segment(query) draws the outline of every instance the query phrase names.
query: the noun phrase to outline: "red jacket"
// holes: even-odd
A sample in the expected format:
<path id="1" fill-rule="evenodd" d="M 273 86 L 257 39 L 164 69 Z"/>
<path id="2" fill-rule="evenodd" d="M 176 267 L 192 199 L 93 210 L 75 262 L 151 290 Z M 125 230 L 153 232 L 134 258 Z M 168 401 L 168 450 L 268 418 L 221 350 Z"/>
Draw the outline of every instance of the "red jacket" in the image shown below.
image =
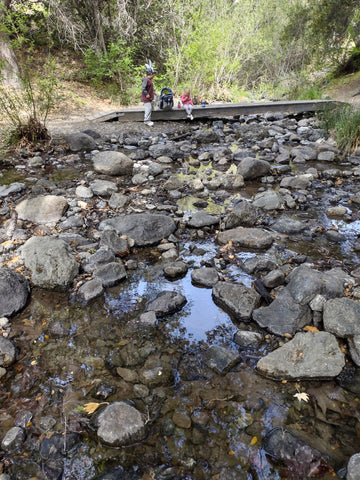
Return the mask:
<path id="1" fill-rule="evenodd" d="M 149 103 L 153 101 L 154 99 L 154 86 L 152 80 L 148 77 L 144 77 L 142 81 L 142 89 L 141 100 L 145 103 Z M 147 95 L 149 95 L 149 98 L 147 98 Z"/>

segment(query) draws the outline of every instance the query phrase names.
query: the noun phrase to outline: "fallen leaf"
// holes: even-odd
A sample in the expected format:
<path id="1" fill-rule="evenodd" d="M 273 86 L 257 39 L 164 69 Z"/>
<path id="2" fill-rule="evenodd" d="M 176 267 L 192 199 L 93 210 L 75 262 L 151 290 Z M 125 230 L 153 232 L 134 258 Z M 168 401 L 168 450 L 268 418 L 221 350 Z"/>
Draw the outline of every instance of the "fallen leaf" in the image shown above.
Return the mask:
<path id="1" fill-rule="evenodd" d="M 319 329 L 314 326 L 313 326 L 308 325 L 304 327 L 303 330 L 309 332 L 319 332 Z"/>
<path id="2" fill-rule="evenodd" d="M 99 407 L 102 404 L 94 402 L 89 402 L 91 403 L 84 404 L 84 411 L 89 414 L 91 414 L 95 412 Z"/>
<path id="3" fill-rule="evenodd" d="M 305 392 L 301 392 L 303 393 L 297 393 L 293 395 L 299 402 L 304 401 L 304 402 L 308 402 L 309 400 L 309 395 Z"/>
<path id="4" fill-rule="evenodd" d="M 250 446 L 252 446 L 256 444 L 258 440 L 256 436 L 252 437 L 252 438 L 250 442 Z"/>
<path id="5" fill-rule="evenodd" d="M 285 332 L 284 337 L 288 339 L 292 339 L 293 337 L 291 334 L 287 333 L 286 334 Z"/>

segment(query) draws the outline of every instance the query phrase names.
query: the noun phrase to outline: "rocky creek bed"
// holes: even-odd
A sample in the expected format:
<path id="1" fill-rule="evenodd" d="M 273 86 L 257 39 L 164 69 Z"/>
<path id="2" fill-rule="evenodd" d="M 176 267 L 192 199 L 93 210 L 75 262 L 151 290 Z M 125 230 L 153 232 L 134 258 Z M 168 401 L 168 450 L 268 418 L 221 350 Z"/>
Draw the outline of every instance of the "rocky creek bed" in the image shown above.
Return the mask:
<path id="1" fill-rule="evenodd" d="M 51 146 L 31 153 L 25 150 L 3 157 L 0 181 L 1 216 L 0 243 L 0 399 L 0 480 L 115 479 L 268 480 L 318 478 L 360 480 L 360 286 L 360 211 L 360 151 L 345 157 L 320 128 L 316 116 L 270 115 L 194 123 L 158 123 L 153 130 L 142 125 L 113 123 L 75 128 L 70 125 L 54 131 Z"/>

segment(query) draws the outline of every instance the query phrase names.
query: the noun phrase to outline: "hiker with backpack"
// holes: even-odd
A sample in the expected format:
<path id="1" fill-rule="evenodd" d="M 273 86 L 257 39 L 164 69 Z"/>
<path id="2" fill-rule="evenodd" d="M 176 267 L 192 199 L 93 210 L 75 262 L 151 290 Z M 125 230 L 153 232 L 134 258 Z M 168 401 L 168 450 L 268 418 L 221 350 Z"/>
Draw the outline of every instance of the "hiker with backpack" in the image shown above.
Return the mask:
<path id="1" fill-rule="evenodd" d="M 142 79 L 142 87 L 141 98 L 144 104 L 144 123 L 148 126 L 152 126 L 153 122 L 151 121 L 152 103 L 154 99 L 155 94 L 154 93 L 154 86 L 152 80 L 157 72 L 153 67 L 150 59 L 148 64 L 145 64 L 147 76 Z"/>
<path id="2" fill-rule="evenodd" d="M 181 102 L 186 112 L 187 116 L 190 120 L 193 120 L 192 112 L 193 106 L 193 102 L 191 96 L 189 87 L 185 87 L 180 97 Z"/>

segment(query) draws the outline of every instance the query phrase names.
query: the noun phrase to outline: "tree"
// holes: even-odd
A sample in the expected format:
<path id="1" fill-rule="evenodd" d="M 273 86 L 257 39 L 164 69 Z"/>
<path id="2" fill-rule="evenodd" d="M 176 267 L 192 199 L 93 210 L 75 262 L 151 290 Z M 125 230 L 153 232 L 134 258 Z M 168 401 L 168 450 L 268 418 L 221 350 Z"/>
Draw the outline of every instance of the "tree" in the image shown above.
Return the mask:
<path id="1" fill-rule="evenodd" d="M 4 85 L 16 88 L 20 87 L 19 73 L 19 69 L 16 57 L 11 47 L 10 40 L 7 32 L 4 26 L 3 20 L 5 13 L 6 9 L 10 7 L 11 0 L 0 0 L 0 67 L 1 79 Z"/>

